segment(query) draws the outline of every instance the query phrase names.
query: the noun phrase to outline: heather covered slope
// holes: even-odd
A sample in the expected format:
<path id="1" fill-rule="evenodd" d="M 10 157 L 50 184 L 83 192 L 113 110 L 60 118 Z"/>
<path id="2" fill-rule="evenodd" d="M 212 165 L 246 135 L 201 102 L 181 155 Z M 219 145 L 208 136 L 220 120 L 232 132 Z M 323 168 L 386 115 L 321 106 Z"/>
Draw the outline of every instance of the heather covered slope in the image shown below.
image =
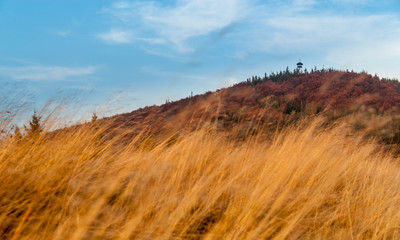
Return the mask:
<path id="1" fill-rule="evenodd" d="M 352 125 L 357 130 L 364 129 L 368 130 L 367 135 L 378 138 L 385 143 L 397 142 L 397 135 L 399 122 L 398 117 L 400 110 L 400 87 L 397 81 L 378 78 L 365 73 L 361 73 L 327 70 L 318 70 L 311 73 L 285 72 L 263 77 L 254 77 L 231 87 L 203 94 L 158 106 L 147 107 L 128 113 L 115 116 L 101 121 L 112 122 L 121 129 L 134 128 L 140 131 L 144 129 L 151 129 L 156 132 L 169 131 L 193 130 L 203 124 L 213 124 L 222 129 L 228 129 L 238 131 L 243 127 L 245 132 L 250 128 L 275 131 L 276 127 L 283 126 L 297 121 L 302 118 L 323 114 L 328 123 L 344 117 L 353 117 Z M 381 124 L 370 125 L 372 120 Z M 387 129 L 389 133 L 383 133 L 381 129 Z M 386 117 L 383 122 L 380 118 Z"/>
<path id="2" fill-rule="evenodd" d="M 333 72 L 310 74 L 293 78 L 281 83 L 272 82 L 268 82 L 257 85 L 255 92 L 262 96 L 267 95 L 282 96 L 288 100 L 295 99 L 303 103 L 307 103 L 320 104 L 331 109 L 335 109 L 341 107 L 353 107 L 370 106 L 380 111 L 395 110 L 400 106 L 400 89 L 394 82 L 383 79 L 381 80 L 377 77 L 372 77 L 371 75 L 364 73 L 359 74 L 346 72 L 332 71 Z"/>
<path id="3" fill-rule="evenodd" d="M 176 119 L 185 122 L 202 117 L 205 112 L 207 116 L 214 117 L 217 113 L 218 119 L 228 121 L 238 117 L 247 120 L 254 119 L 256 113 L 263 113 L 262 118 L 274 118 L 283 114 L 290 114 L 291 110 L 299 112 L 304 111 L 311 114 L 325 110 L 334 110 L 346 108 L 355 109 L 371 107 L 380 112 L 397 112 L 400 108 L 400 88 L 397 82 L 377 78 L 365 73 L 358 73 L 335 71 L 320 71 L 315 73 L 305 74 L 282 81 L 273 81 L 268 79 L 264 82 L 242 82 L 231 87 L 188 98 L 158 106 L 148 107 L 114 117 L 123 120 L 130 120 L 130 124 L 146 122 L 154 123 Z"/>

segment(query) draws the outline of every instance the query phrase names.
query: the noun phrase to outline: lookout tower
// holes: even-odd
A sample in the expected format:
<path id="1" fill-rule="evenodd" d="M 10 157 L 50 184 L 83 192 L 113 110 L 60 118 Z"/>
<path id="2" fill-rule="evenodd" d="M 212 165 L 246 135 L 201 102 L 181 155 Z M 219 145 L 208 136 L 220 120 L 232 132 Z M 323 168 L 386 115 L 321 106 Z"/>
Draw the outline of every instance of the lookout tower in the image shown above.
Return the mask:
<path id="1" fill-rule="evenodd" d="M 302 68 L 303 64 L 300 59 L 299 62 L 297 64 L 297 69 L 299 72 Z"/>

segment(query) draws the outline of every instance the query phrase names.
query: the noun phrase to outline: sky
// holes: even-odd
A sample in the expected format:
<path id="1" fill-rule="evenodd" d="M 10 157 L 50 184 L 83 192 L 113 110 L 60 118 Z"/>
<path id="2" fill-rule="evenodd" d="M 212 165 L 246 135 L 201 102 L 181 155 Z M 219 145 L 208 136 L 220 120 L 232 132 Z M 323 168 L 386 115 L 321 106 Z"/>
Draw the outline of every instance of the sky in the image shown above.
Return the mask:
<path id="1" fill-rule="evenodd" d="M 162 104 L 168 99 L 172 101 L 192 95 L 227 87 L 252 76 L 283 70 L 288 66 L 293 69 L 300 58 L 305 68 L 322 67 L 346 70 L 365 71 L 386 78 L 400 78 L 400 0 L 323 0 L 319 1 L 313 0 L 177 0 L 155 1 L 69 0 L 0 0 L 0 83 L 5 84 L 17 84 L 37 107 L 48 100 L 63 95 L 82 96 L 90 111 L 102 111 L 99 106 L 106 106 L 110 109 L 104 111 L 106 115 L 121 112 L 129 112 L 144 106 Z"/>

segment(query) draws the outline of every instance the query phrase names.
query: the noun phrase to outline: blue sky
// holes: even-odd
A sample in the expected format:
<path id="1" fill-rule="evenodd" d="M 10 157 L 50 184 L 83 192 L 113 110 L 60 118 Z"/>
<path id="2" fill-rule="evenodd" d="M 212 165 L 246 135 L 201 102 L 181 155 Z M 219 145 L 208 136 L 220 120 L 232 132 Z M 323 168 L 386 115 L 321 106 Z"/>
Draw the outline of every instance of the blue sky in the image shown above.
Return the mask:
<path id="1" fill-rule="evenodd" d="M 175 100 L 194 94 L 225 87 L 251 76 L 282 70 L 288 66 L 293 68 L 300 57 L 307 68 L 318 67 L 331 67 L 342 69 L 364 70 L 382 77 L 400 78 L 400 1 L 394 0 L 380 1 L 358 0 L 285 0 L 281 1 L 225 0 L 130 1 L 80 0 L 0 0 L 0 81 L 22 85 L 33 96 L 32 101 L 39 105 L 47 99 L 57 97 L 60 93 L 86 96 L 88 107 L 100 111 L 98 106 L 107 102 L 111 113 L 131 111 L 142 106 L 164 103 L 166 99 Z"/>

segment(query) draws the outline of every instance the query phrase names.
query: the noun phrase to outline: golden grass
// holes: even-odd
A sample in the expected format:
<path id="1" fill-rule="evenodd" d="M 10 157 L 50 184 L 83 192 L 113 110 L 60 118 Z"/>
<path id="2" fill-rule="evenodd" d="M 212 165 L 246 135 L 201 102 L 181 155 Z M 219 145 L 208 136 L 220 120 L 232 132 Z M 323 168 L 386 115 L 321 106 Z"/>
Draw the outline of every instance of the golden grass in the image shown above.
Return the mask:
<path id="1" fill-rule="evenodd" d="M 281 132 L 270 142 L 258 134 L 241 142 L 229 140 L 221 133 L 204 129 L 180 136 L 172 141 L 166 135 L 164 141 L 152 146 L 151 140 L 139 135 L 128 142 L 120 143 L 129 133 L 121 132 L 111 137 L 100 134 L 103 130 L 89 126 L 23 139 L 6 139 L 1 142 L 0 153 L 0 239 L 223 239 L 370 239 L 399 238 L 400 214 L 400 167 L 397 160 L 379 151 L 376 145 L 363 141 L 361 137 L 349 137 L 343 127 L 321 130 L 316 121 L 303 128 L 291 128 Z"/>

